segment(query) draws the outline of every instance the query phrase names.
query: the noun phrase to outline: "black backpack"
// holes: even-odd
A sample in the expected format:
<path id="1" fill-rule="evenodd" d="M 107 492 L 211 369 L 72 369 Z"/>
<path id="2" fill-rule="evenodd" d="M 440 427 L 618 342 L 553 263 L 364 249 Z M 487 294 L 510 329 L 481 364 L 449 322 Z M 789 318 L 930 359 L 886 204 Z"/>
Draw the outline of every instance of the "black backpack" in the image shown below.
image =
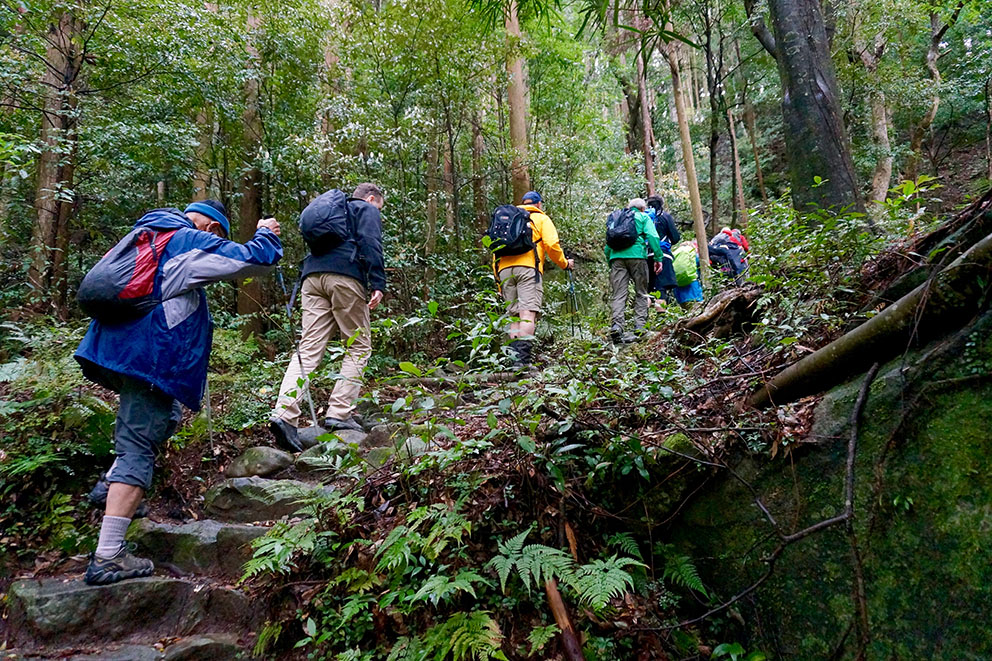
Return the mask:
<path id="1" fill-rule="evenodd" d="M 513 205 L 501 205 L 494 210 L 486 235 L 490 240 L 489 248 L 497 258 L 508 256 L 519 255 L 534 251 L 536 260 L 536 244 L 533 239 L 533 231 L 530 225 L 530 212 Z"/>
<path id="2" fill-rule="evenodd" d="M 85 314 L 103 323 L 110 324 L 125 323 L 142 317 L 155 308 L 162 300 L 156 284 L 159 265 L 166 246 L 177 230 L 159 231 L 146 227 L 133 230 L 127 235 L 96 264 L 84 277 L 78 289 L 77 298 L 80 307 Z"/>
<path id="3" fill-rule="evenodd" d="M 611 249 L 619 251 L 629 248 L 637 242 L 639 235 L 637 228 L 635 212 L 632 208 L 614 210 L 607 219 L 606 242 Z"/>
<path id="4" fill-rule="evenodd" d="M 333 189 L 320 195 L 309 204 L 300 215 L 299 227 L 305 242 L 313 255 L 318 256 L 325 254 L 347 242 L 355 240 L 355 232 L 348 202 L 350 197 L 338 189 Z"/>

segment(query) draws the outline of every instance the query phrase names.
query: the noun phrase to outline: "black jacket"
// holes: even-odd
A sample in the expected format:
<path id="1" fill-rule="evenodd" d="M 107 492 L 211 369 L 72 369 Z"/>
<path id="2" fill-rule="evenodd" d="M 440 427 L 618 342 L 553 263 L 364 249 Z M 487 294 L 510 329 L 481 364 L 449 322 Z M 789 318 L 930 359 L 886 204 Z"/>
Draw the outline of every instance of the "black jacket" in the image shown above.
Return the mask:
<path id="1" fill-rule="evenodd" d="M 303 264 L 302 277 L 315 273 L 334 273 L 354 278 L 365 285 L 368 292 L 377 290 L 385 292 L 386 281 L 382 243 L 382 226 L 380 210 L 366 201 L 352 198 L 348 202 L 357 235 L 357 244 L 350 242 L 342 244 L 329 252 L 320 256 L 308 255 Z"/>
<path id="2" fill-rule="evenodd" d="M 655 224 L 660 240 L 664 241 L 666 240 L 673 246 L 677 244 L 682 240 L 673 218 L 668 212 L 662 211 L 656 217 Z"/>

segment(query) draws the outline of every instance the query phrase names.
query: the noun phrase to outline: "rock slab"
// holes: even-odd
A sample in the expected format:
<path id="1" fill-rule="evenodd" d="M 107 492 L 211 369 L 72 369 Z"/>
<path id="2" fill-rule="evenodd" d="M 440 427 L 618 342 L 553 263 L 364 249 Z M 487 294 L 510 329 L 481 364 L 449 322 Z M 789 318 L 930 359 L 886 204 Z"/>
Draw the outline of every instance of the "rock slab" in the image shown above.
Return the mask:
<path id="1" fill-rule="evenodd" d="M 249 600 L 241 592 L 220 586 L 161 577 L 150 577 L 124 581 L 108 586 L 88 586 L 80 580 L 36 579 L 21 580 L 12 584 L 8 593 L 8 627 L 11 644 L 44 647 L 145 641 L 174 636 L 183 636 L 214 629 L 243 632 L 250 630 L 254 619 Z"/>
<path id="2" fill-rule="evenodd" d="M 299 509 L 298 500 L 316 487 L 312 485 L 294 480 L 273 480 L 257 477 L 245 477 L 228 479 L 213 486 L 205 494 L 204 510 L 209 517 L 223 521 L 244 522 L 244 523 L 273 520 L 292 514 Z"/>
<path id="3" fill-rule="evenodd" d="M 137 544 L 138 554 L 158 562 L 168 562 L 185 571 L 235 578 L 241 576 L 241 567 L 252 555 L 250 542 L 268 531 L 269 527 L 224 523 L 213 520 L 193 521 L 178 525 L 160 523 L 140 518 L 131 524 L 126 537 Z"/>
<path id="4" fill-rule="evenodd" d="M 258 476 L 267 476 L 279 472 L 293 464 L 293 457 L 290 453 L 271 447 L 259 446 L 247 449 L 243 454 L 233 460 L 225 471 L 225 475 L 230 478 Z"/>
<path id="5" fill-rule="evenodd" d="M 165 652 L 163 661 L 233 661 L 237 659 L 247 657 L 238 645 L 236 636 L 226 634 L 207 634 L 188 638 L 179 641 L 170 646 Z"/>

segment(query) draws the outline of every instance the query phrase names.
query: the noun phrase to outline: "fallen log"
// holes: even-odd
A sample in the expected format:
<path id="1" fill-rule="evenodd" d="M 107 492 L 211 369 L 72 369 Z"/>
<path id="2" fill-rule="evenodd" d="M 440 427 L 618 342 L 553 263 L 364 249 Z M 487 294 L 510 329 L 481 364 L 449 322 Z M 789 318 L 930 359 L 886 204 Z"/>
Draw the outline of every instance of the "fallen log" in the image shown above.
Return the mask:
<path id="1" fill-rule="evenodd" d="M 992 288 L 992 233 L 975 244 L 946 267 L 878 314 L 848 333 L 782 371 L 749 397 L 747 404 L 757 409 L 772 404 L 780 405 L 802 397 L 824 391 L 864 371 L 873 363 L 887 361 L 902 352 L 911 344 L 944 334 L 959 327 L 978 312 L 986 303 L 985 298 Z"/>
<path id="2" fill-rule="evenodd" d="M 560 631 L 562 645 L 567 661 L 584 661 L 578 637 L 570 619 L 555 579 L 548 579 L 545 584 L 546 594 L 554 617 Z"/>
<path id="3" fill-rule="evenodd" d="M 441 377 L 413 377 L 390 379 L 383 382 L 388 385 L 409 386 L 435 386 L 464 383 L 501 383 L 518 380 L 532 376 L 526 372 L 496 372 L 494 373 L 480 373 L 440 376 Z"/>
<path id="4" fill-rule="evenodd" d="M 761 294 L 761 288 L 755 285 L 745 287 L 736 287 L 722 291 L 711 299 L 700 314 L 682 321 L 676 326 L 679 331 L 719 338 L 724 338 L 736 333 L 744 332 L 747 325 L 752 324 L 754 319 L 754 304 Z"/>
<path id="5" fill-rule="evenodd" d="M 901 297 L 917 286 L 934 272 L 939 270 L 992 231 L 992 188 L 970 205 L 930 232 L 911 240 L 902 248 L 884 253 L 873 264 L 873 276 L 882 289 L 864 309 L 871 310 Z"/>

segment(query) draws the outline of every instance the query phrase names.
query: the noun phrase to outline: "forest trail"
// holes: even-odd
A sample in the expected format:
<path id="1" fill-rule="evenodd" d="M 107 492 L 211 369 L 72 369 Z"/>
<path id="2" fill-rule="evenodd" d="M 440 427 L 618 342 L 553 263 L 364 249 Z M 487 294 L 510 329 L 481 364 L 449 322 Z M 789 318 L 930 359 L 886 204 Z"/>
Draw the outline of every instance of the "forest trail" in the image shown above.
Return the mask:
<path id="1" fill-rule="evenodd" d="M 145 517 L 134 520 L 126 536 L 137 554 L 156 562 L 155 575 L 104 586 L 84 585 L 82 570 L 49 577 L 17 580 L 8 591 L 10 649 L 4 658 L 65 659 L 69 661 L 217 661 L 240 658 L 251 652 L 257 629 L 264 620 L 264 598 L 238 586 L 246 562 L 252 558 L 252 541 L 266 534 L 278 520 L 291 519 L 309 493 L 342 487 L 334 472 L 337 458 L 354 451 L 363 459 L 367 473 L 373 473 L 394 456 L 399 460 L 410 460 L 428 449 L 421 440 L 403 436 L 404 424 L 389 423 L 372 426 L 367 433 L 347 430 L 332 433 L 313 427 L 300 429 L 300 440 L 307 449 L 295 456 L 267 445 L 249 448 L 226 467 L 225 476 L 203 494 L 203 518 L 179 522 L 157 522 Z"/>

